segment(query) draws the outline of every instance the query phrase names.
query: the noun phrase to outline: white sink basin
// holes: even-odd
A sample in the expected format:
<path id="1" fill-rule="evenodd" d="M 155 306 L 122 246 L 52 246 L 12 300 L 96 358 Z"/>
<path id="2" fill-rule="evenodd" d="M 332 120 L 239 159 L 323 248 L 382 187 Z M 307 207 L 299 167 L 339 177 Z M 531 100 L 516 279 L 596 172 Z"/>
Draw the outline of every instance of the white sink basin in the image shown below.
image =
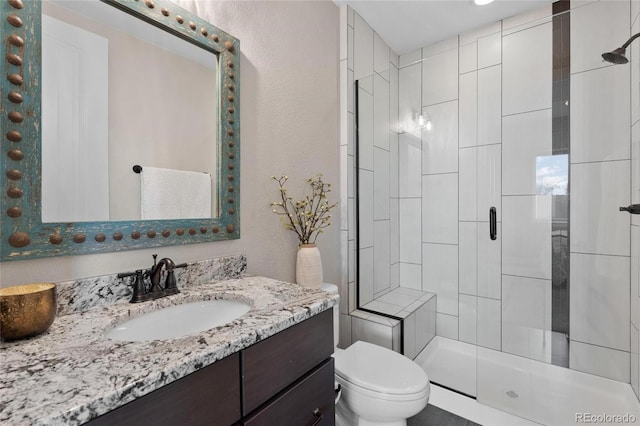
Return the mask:
<path id="1" fill-rule="evenodd" d="M 210 300 L 183 304 L 169 307 L 142 315 L 125 322 L 117 326 L 112 330 L 106 333 L 106 337 L 114 340 L 125 341 L 147 341 L 169 339 L 192 335 L 219 326 L 224 325 L 242 316 L 250 310 L 251 306 L 244 302 L 224 300 Z"/>

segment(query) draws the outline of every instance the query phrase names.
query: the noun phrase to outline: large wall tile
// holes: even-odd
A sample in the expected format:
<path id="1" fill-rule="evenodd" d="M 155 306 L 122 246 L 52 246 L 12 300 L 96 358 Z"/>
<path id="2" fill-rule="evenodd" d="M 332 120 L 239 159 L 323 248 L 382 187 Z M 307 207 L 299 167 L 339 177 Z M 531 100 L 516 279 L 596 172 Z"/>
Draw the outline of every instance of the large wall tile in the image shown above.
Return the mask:
<path id="1" fill-rule="evenodd" d="M 400 261 L 410 263 L 420 264 L 422 260 L 421 255 L 421 229 L 422 225 L 421 212 L 421 198 L 413 198 L 411 199 L 400 199 Z"/>
<path id="2" fill-rule="evenodd" d="M 640 45 L 636 42 L 629 47 L 631 74 L 631 92 L 632 96 L 631 117 L 632 123 L 637 123 L 640 119 Z M 635 19 L 631 33 L 636 35 L 640 30 L 640 13 Z M 632 6 L 640 7 L 640 1 L 632 1 Z"/>
<path id="3" fill-rule="evenodd" d="M 418 113 L 422 111 L 421 90 L 422 92 L 422 80 L 421 76 L 422 70 L 422 64 L 418 63 L 399 69 L 399 83 L 398 132 L 408 132 L 406 133 L 420 140 L 421 130 L 413 121 L 414 114 Z"/>
<path id="4" fill-rule="evenodd" d="M 390 263 L 394 264 L 400 261 L 400 234 L 399 211 L 399 199 L 391 199 L 390 202 Z"/>
<path id="5" fill-rule="evenodd" d="M 458 173 L 446 173 L 448 174 L 426 175 L 423 176 L 422 195 L 422 242 L 458 244 Z"/>
<path id="6" fill-rule="evenodd" d="M 630 93 L 629 86 L 630 72 L 628 66 L 611 66 L 592 71 L 571 75 L 571 163 L 626 159 L 630 159 Z"/>
<path id="7" fill-rule="evenodd" d="M 540 25 L 546 22 L 550 22 L 552 14 L 552 5 L 549 3 L 536 9 L 507 18 L 502 21 L 502 27 L 503 35 L 507 35 L 516 32 L 524 30 L 531 27 Z"/>
<path id="8" fill-rule="evenodd" d="M 570 345 L 570 368 L 576 370 L 608 378 L 626 383 L 630 383 L 630 352 L 622 351 L 586 344 L 571 340 Z"/>
<path id="9" fill-rule="evenodd" d="M 397 68 L 398 66 L 399 68 L 399 55 L 394 52 L 394 51 L 390 49 L 389 53 L 390 59 L 390 63 Z"/>
<path id="10" fill-rule="evenodd" d="M 477 344 L 484 347 L 493 349 L 500 350 L 501 346 L 501 301 L 499 300 L 477 297 L 477 310 L 478 314 L 477 321 Z"/>
<path id="11" fill-rule="evenodd" d="M 354 19 L 354 79 L 358 80 L 364 77 L 373 75 L 374 69 L 374 33 L 370 26 L 356 13 Z"/>
<path id="12" fill-rule="evenodd" d="M 477 42 L 473 42 L 468 44 L 462 45 L 459 48 L 459 73 L 462 74 L 477 70 L 478 66 L 478 49 Z"/>
<path id="13" fill-rule="evenodd" d="M 552 103 L 552 23 L 547 23 L 503 37 L 503 56 L 502 60 L 503 88 L 503 115 L 505 115 L 550 108 Z"/>
<path id="14" fill-rule="evenodd" d="M 575 73 L 608 66 L 607 62 L 602 61 L 601 54 L 612 50 L 620 46 L 629 36 L 629 19 L 630 5 L 628 1 L 599 1 L 572 10 L 571 15 L 571 72 Z"/>
<path id="15" fill-rule="evenodd" d="M 390 55 L 390 50 L 388 46 L 380 36 L 376 33 L 374 33 L 374 71 L 382 76 L 385 80 L 389 81 Z"/>
<path id="16" fill-rule="evenodd" d="M 636 204 L 640 203 L 640 122 L 638 122 L 631 128 L 631 171 L 632 175 L 631 182 L 631 203 Z M 640 218 L 637 214 L 631 217 L 633 225 L 640 225 Z"/>
<path id="17" fill-rule="evenodd" d="M 477 146 L 478 120 L 478 89 L 477 72 L 471 72 L 459 76 L 459 148 Z"/>
<path id="18" fill-rule="evenodd" d="M 477 295 L 477 272 L 478 264 L 477 253 L 478 223 L 474 222 L 459 222 L 459 292 L 462 294 L 473 295 Z"/>
<path id="19" fill-rule="evenodd" d="M 391 282 L 390 280 L 391 288 L 394 289 L 400 286 L 400 263 L 392 263 L 390 268 Z"/>
<path id="20" fill-rule="evenodd" d="M 389 193 L 390 197 L 397 198 L 399 197 L 399 172 L 400 168 L 399 159 L 399 144 L 400 138 L 398 134 L 392 133 L 390 139 L 389 162 Z"/>
<path id="21" fill-rule="evenodd" d="M 497 223 L 497 237 L 494 241 L 490 239 L 489 222 L 477 222 L 477 295 L 479 296 L 497 299 L 501 299 L 501 264 L 502 232 L 502 223 Z"/>
<path id="22" fill-rule="evenodd" d="M 359 272 L 358 276 L 359 280 L 358 286 L 359 290 L 359 301 L 361 305 L 371 302 L 373 300 L 374 266 L 374 250 L 372 246 L 368 248 L 360 249 L 359 258 L 359 263 L 358 268 Z"/>
<path id="23" fill-rule="evenodd" d="M 570 287 L 570 322 L 571 338 L 583 342 L 625 351 L 629 351 L 630 327 L 630 306 L 629 302 L 630 288 L 630 257 L 614 256 L 590 255 L 572 253 L 570 261 L 570 274 L 571 278 Z"/>
<path id="24" fill-rule="evenodd" d="M 436 244 L 424 243 L 422 251 L 422 261 L 423 269 L 422 290 L 437 294 L 437 312 L 453 315 L 458 315 L 458 245 Z"/>
<path id="25" fill-rule="evenodd" d="M 502 202 L 503 207 L 502 238 L 502 273 L 510 275 L 546 279 L 551 279 L 551 196 L 504 196 Z"/>
<path id="26" fill-rule="evenodd" d="M 350 285 L 354 284 L 355 280 L 356 271 L 356 265 L 355 261 L 357 249 L 356 247 L 355 240 L 350 240 L 348 243 L 349 268 L 348 275 L 349 286 Z M 353 292 L 349 291 L 349 302 L 351 303 L 354 298 L 352 295 L 355 295 L 355 291 Z M 349 312 L 356 308 L 350 304 L 349 307 Z"/>
<path id="27" fill-rule="evenodd" d="M 389 219 L 390 215 L 389 208 L 390 208 L 389 167 L 389 152 L 385 150 L 376 147 L 374 150 L 374 170 L 373 175 L 374 179 L 373 183 L 374 211 L 374 220 Z"/>
<path id="28" fill-rule="evenodd" d="M 417 49 L 413 51 L 399 56 L 399 67 L 404 67 L 421 61 L 422 57 L 422 49 Z"/>
<path id="29" fill-rule="evenodd" d="M 399 131 L 399 71 L 395 66 L 391 66 L 390 72 L 389 95 L 390 93 L 389 102 L 389 129 L 392 135 L 395 135 L 396 139 Z M 390 139 L 393 140 L 393 137 Z"/>
<path id="30" fill-rule="evenodd" d="M 502 38 L 500 32 L 495 33 L 478 39 L 478 68 L 483 68 L 499 64 L 502 60 Z"/>
<path id="31" fill-rule="evenodd" d="M 389 150 L 390 124 L 389 120 L 390 116 L 390 91 L 389 82 L 385 80 L 379 75 L 375 73 L 374 80 L 374 105 L 373 112 L 374 121 L 373 125 L 374 131 L 374 146 L 387 150 Z"/>
<path id="32" fill-rule="evenodd" d="M 360 170 L 359 175 L 359 194 L 358 225 L 358 238 L 360 248 L 371 247 L 373 246 L 373 239 L 374 231 L 373 227 L 374 215 L 374 176 L 373 172 L 365 170 Z"/>
<path id="33" fill-rule="evenodd" d="M 445 39 L 429 45 L 422 48 L 422 58 L 426 58 L 440 54 L 457 48 L 459 44 L 459 39 L 457 35 L 456 36 Z"/>
<path id="34" fill-rule="evenodd" d="M 398 156 L 399 160 L 399 174 L 398 178 L 399 192 L 399 197 L 420 197 L 422 192 L 421 188 L 422 176 L 421 168 L 422 158 L 422 154 L 421 139 L 407 133 L 400 135 L 399 140 Z"/>
<path id="35" fill-rule="evenodd" d="M 426 106 L 457 99 L 458 95 L 458 49 L 455 48 L 424 59 L 422 63 L 423 68 L 422 77 L 422 105 Z"/>
<path id="36" fill-rule="evenodd" d="M 634 391 L 637 397 L 640 397 L 640 372 L 639 365 L 640 367 L 639 346 L 639 331 L 632 324 L 631 331 L 631 348 L 630 357 L 631 365 L 630 371 L 631 375 L 630 379 L 632 388 Z"/>
<path id="37" fill-rule="evenodd" d="M 477 322 L 476 324 L 477 312 L 477 297 L 461 294 L 459 296 L 459 340 L 467 343 L 476 344 L 477 339 L 476 334 Z"/>
<path id="38" fill-rule="evenodd" d="M 502 138 L 501 131 L 502 106 L 501 87 L 501 66 L 498 65 L 478 70 L 478 145 L 483 145 L 500 143 Z"/>
<path id="39" fill-rule="evenodd" d="M 423 108 L 423 113 L 428 114 L 432 122 L 431 129 L 424 128 L 422 132 L 422 158 L 423 162 L 422 169 L 422 174 L 430 174 L 458 172 L 458 101 L 451 101 Z"/>
<path id="40" fill-rule="evenodd" d="M 464 221 L 476 221 L 478 216 L 477 173 L 478 169 L 477 158 L 478 147 L 459 149 L 459 220 Z"/>
<path id="41" fill-rule="evenodd" d="M 498 21 L 483 27 L 473 29 L 459 35 L 459 42 L 460 46 L 475 42 L 481 38 L 497 33 L 501 33 L 502 23 Z"/>
<path id="42" fill-rule="evenodd" d="M 497 220 L 499 223 L 502 219 L 501 196 L 501 175 L 502 171 L 501 156 L 501 144 L 478 146 L 477 186 L 477 220 L 482 221 L 489 221 L 489 211 L 490 207 L 496 207 L 497 211 Z"/>
<path id="43" fill-rule="evenodd" d="M 542 170 L 538 171 L 537 164 L 537 159 L 552 155 L 552 109 L 537 111 L 503 117 L 503 133 L 502 150 L 503 162 L 502 185 L 503 195 L 533 195 L 537 193 L 536 187 L 538 175 L 542 176 Z"/>
<path id="44" fill-rule="evenodd" d="M 373 151 L 375 135 L 374 134 L 374 101 L 373 96 L 365 89 L 364 84 L 359 87 L 358 108 L 359 123 L 358 130 L 358 137 L 357 141 L 358 145 L 359 167 L 362 169 L 373 170 Z M 372 81 L 372 77 L 367 77 L 360 82 L 364 83 L 368 81 Z"/>
<path id="45" fill-rule="evenodd" d="M 374 263 L 373 267 L 374 273 L 373 281 L 374 289 L 374 295 L 390 288 L 390 229 L 388 220 L 374 221 Z"/>
<path id="46" fill-rule="evenodd" d="M 422 289 L 422 264 L 404 263 L 400 263 L 400 287 L 413 289 L 420 290 Z"/>
<path id="47" fill-rule="evenodd" d="M 631 257 L 630 259 L 631 265 L 630 284 L 631 288 L 630 319 L 632 324 L 638 329 L 640 321 L 640 242 L 640 227 L 636 226 L 631 226 Z"/>
<path id="48" fill-rule="evenodd" d="M 620 212 L 618 207 L 629 205 L 630 183 L 630 161 L 614 161 L 610 162 L 579 164 L 571 164 L 571 179 L 570 240 L 571 252 L 628 256 L 630 252 L 630 218 L 628 213 Z"/>
<path id="49" fill-rule="evenodd" d="M 436 335 L 451 339 L 458 340 L 458 318 L 457 316 L 440 313 L 438 312 L 436 316 Z"/>
<path id="50" fill-rule="evenodd" d="M 551 329 L 551 280 L 545 280 L 510 276 L 505 274 L 502 278 L 503 291 L 502 298 L 502 350 L 506 352 L 543 361 L 546 359 L 546 352 L 550 353 L 551 345 L 551 339 L 544 339 L 545 334 L 549 338 L 548 333 Z"/>

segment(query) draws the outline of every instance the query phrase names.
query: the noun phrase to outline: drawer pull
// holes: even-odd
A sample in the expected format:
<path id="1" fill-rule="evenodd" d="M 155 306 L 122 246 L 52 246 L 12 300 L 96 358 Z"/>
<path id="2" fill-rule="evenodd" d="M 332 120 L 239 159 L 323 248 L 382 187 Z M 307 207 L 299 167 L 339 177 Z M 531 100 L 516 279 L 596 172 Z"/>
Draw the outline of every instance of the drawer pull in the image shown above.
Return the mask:
<path id="1" fill-rule="evenodd" d="M 313 412 L 314 417 L 316 417 L 315 421 L 313 422 L 311 426 L 315 426 L 319 425 L 322 421 L 323 419 L 323 415 L 318 407 Z"/>

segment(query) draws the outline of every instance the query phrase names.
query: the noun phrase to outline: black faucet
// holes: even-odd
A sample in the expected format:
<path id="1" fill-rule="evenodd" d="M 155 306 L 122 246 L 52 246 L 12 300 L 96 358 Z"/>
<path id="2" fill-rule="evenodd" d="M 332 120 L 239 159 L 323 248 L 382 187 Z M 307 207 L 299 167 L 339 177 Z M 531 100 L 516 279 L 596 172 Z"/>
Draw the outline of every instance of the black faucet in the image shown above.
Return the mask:
<path id="1" fill-rule="evenodd" d="M 184 263 L 177 265 L 169 258 L 163 258 L 157 263 L 157 254 L 153 255 L 154 262 L 152 267 L 146 271 L 140 270 L 117 274 L 118 278 L 122 278 L 134 276 L 133 289 L 132 297 L 129 303 L 137 303 L 179 293 L 174 272 L 175 268 L 183 268 L 188 265 Z M 164 286 L 160 285 L 163 267 L 166 272 L 166 276 Z M 150 284 L 145 283 L 145 278 L 149 278 Z"/>

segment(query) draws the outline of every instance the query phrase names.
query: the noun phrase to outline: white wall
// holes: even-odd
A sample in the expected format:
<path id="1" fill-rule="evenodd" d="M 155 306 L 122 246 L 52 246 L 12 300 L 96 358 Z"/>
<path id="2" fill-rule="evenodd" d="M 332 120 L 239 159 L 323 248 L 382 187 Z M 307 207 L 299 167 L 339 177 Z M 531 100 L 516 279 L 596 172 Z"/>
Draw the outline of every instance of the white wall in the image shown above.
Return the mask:
<path id="1" fill-rule="evenodd" d="M 292 2 L 213 2 L 182 0 L 181 4 L 215 25 L 239 38 L 241 45 L 241 240 L 82 256 L 70 256 L 0 263 L 1 286 L 38 281 L 61 281 L 131 270 L 151 265 L 151 253 L 172 257 L 177 262 L 189 261 L 240 253 L 247 254 L 249 273 L 290 281 L 295 281 L 295 256 L 297 241 L 293 233 L 285 230 L 268 205 L 278 196 L 276 185 L 269 179 L 273 175 L 287 174 L 291 180 L 290 192 L 302 188 L 306 179 L 320 171 L 334 187 L 329 199 L 337 201 L 340 196 L 338 101 L 339 44 L 338 40 L 339 10 L 335 3 L 326 1 Z M 341 267 L 339 239 L 340 209 L 335 210 L 331 227 L 317 240 L 323 259 L 325 281 L 339 283 Z"/>

